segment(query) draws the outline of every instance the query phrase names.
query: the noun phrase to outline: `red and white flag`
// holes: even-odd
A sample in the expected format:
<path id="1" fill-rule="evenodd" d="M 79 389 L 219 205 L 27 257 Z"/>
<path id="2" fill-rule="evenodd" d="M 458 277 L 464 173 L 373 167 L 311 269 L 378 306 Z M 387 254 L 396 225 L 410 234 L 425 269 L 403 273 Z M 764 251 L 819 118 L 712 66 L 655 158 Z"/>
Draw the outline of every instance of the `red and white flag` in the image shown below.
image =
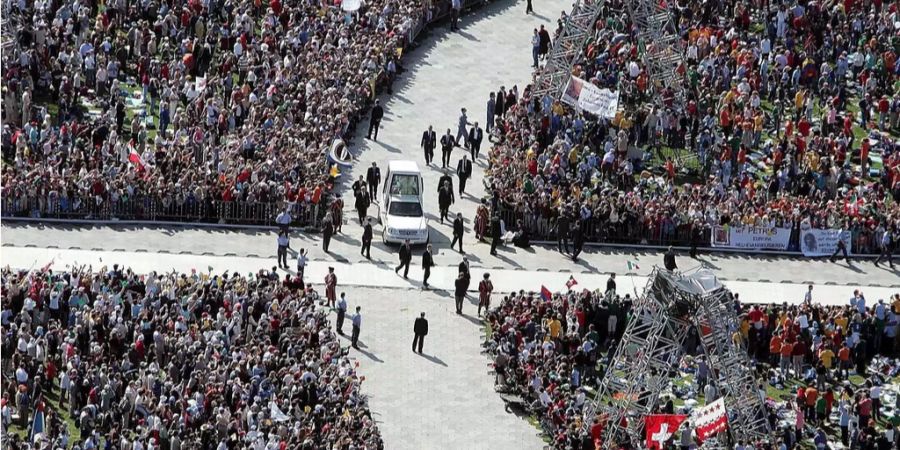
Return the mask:
<path id="1" fill-rule="evenodd" d="M 144 171 L 146 167 L 146 163 L 138 152 L 133 148 L 131 148 L 128 158 L 130 162 L 136 166 L 136 171 L 140 172 Z"/>
<path id="2" fill-rule="evenodd" d="M 725 407 L 724 399 L 721 398 L 694 411 L 691 417 L 691 421 L 697 436 L 697 440 L 701 443 L 709 437 L 727 429 L 727 415 Z"/>
<path id="3" fill-rule="evenodd" d="M 566 287 L 571 290 L 572 287 L 578 284 L 577 280 L 575 280 L 573 276 L 570 275 L 570 277 L 568 281 L 566 283 Z"/>
<path id="4" fill-rule="evenodd" d="M 666 443 L 674 434 L 682 423 L 687 419 L 687 415 L 678 415 L 656 414 L 645 417 L 646 442 L 647 448 L 653 450 L 660 450 L 664 448 Z"/>

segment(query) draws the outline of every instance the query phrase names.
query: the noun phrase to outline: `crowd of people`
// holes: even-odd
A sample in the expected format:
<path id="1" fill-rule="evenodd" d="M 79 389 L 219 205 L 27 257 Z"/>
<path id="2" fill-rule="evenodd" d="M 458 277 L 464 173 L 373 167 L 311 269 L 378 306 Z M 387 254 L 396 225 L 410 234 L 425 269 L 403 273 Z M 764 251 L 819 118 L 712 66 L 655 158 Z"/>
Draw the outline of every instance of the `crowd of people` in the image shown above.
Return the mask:
<path id="1" fill-rule="evenodd" d="M 708 239 L 710 226 L 733 224 L 793 228 L 804 222 L 812 227 L 852 230 L 854 253 L 878 253 L 885 231 L 900 228 L 900 102 L 895 85 L 899 69 L 892 40 L 880 38 L 896 31 L 897 4 L 876 2 L 731 2 L 682 1 L 670 3 L 683 52 L 678 84 L 656 87 L 643 59 L 646 55 L 622 2 L 606 2 L 582 59 L 572 73 L 591 84 L 617 92 L 619 111 L 614 117 L 599 117 L 547 95 L 537 99 L 527 88 L 515 106 L 498 109 L 488 101 L 488 123 L 495 122 L 487 185 L 504 200 L 501 212 L 524 220 L 526 226 L 546 236 L 554 233 L 554 220 L 564 214 L 581 221 L 591 239 L 667 243 Z M 563 11 L 557 36 L 566 20 Z"/>
<path id="2" fill-rule="evenodd" d="M 333 147 L 350 134 L 363 113 L 370 107 L 377 90 L 388 87 L 401 69 L 400 59 L 414 32 L 431 17 L 433 5 L 409 0 L 379 0 L 366 2 L 355 12 L 344 12 L 339 2 L 286 3 L 276 0 L 246 4 L 231 2 L 97 3 L 66 0 L 55 2 L 10 2 L 10 23 L 16 25 L 14 42 L 3 54 L 3 194 L 7 208 L 38 216 L 53 213 L 148 215 L 151 208 L 166 211 L 178 207 L 197 215 L 237 216 L 237 210 L 223 210 L 218 204 L 316 203 L 333 184 Z"/>
<path id="3" fill-rule="evenodd" d="M 2 419 L 4 447 L 13 448 L 248 449 L 381 449 L 384 445 L 360 388 L 363 380 L 331 326 L 325 309 L 317 308 L 318 295 L 299 276 L 279 278 L 275 268 L 247 274 L 202 272 L 137 274 L 126 268 L 115 265 L 101 268 L 73 267 L 60 270 L 2 271 Z M 354 315 L 354 336 L 359 326 Z"/>
<path id="4" fill-rule="evenodd" d="M 900 447 L 900 433 L 896 429 L 896 412 L 900 410 L 900 393 L 896 387 L 900 371 L 900 295 L 870 303 L 858 289 L 846 306 L 824 306 L 810 292 L 800 305 L 743 305 L 735 298 L 735 310 L 740 318 L 740 329 L 734 329 L 734 341 L 748 351 L 759 383 L 786 392 L 782 397 L 766 399 L 775 442 L 746 443 L 749 448 L 789 449 L 812 442 L 818 449 L 839 444 L 847 448 L 890 450 Z M 492 330 L 485 345 L 494 360 L 497 390 L 503 394 L 519 396 L 527 413 L 535 415 L 556 449 L 592 449 L 604 425 L 600 417 L 584 417 L 585 403 L 593 400 L 592 394 L 609 365 L 630 318 L 631 297 L 616 295 L 614 277 L 607 292 L 573 291 L 551 295 L 520 292 L 507 296 L 486 316 Z M 712 369 L 699 357 L 699 339 L 687 339 L 679 373 L 659 411 L 671 414 L 688 410 L 673 403 L 675 393 L 689 391 L 715 397 L 715 387 L 709 382 Z M 697 444 L 688 425 L 670 437 L 669 444 L 685 449 Z M 679 375 L 687 377 L 687 385 L 674 383 Z M 895 412 L 888 418 L 883 414 L 885 408 Z M 893 404 L 886 407 L 888 397 Z"/>

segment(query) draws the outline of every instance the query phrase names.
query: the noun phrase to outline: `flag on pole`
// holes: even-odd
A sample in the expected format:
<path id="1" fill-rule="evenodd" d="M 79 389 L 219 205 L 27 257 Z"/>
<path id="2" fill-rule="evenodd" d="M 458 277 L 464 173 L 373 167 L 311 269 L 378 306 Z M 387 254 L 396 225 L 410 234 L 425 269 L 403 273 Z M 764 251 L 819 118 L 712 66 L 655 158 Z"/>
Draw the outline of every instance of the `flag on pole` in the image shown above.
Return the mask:
<path id="1" fill-rule="evenodd" d="M 686 415 L 653 414 L 645 417 L 646 441 L 647 448 L 653 450 L 661 450 L 665 448 L 665 444 L 674 434 L 682 423 L 687 419 Z"/>
<path id="2" fill-rule="evenodd" d="M 628 270 L 640 270 L 640 269 L 639 265 L 635 262 L 629 260 L 628 262 L 627 260 L 627 266 Z"/>
<path id="3" fill-rule="evenodd" d="M 572 287 L 578 284 L 577 280 L 575 280 L 573 276 L 570 275 L 570 277 L 568 281 L 566 282 L 566 286 L 570 291 L 572 288 Z"/>
<path id="4" fill-rule="evenodd" d="M 34 414 L 32 421 L 32 426 L 29 435 L 29 440 L 33 443 L 41 438 L 45 428 L 44 409 L 44 405 L 43 401 L 39 401 Z"/>
<path id="5" fill-rule="evenodd" d="M 694 411 L 691 417 L 691 421 L 696 432 L 697 438 L 700 443 L 710 437 L 726 429 L 727 427 L 727 415 L 724 402 L 724 397 L 717 400 Z"/>
<path id="6" fill-rule="evenodd" d="M 549 301 L 552 299 L 552 295 L 551 291 L 544 286 L 542 284 L 541 289 L 541 296 L 544 301 Z"/>

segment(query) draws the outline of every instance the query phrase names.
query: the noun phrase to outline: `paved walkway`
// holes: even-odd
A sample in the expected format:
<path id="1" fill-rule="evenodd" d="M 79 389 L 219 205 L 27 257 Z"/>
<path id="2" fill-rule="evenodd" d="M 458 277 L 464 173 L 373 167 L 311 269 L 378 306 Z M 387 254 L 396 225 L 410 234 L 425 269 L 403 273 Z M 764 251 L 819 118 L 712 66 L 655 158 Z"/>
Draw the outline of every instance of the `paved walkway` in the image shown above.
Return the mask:
<path id="1" fill-rule="evenodd" d="M 212 273 L 219 274 L 225 271 L 244 274 L 276 266 L 274 258 L 155 253 L 145 252 L 70 250 L 43 248 L 3 247 L 3 264 L 21 268 L 42 267 L 53 260 L 55 270 L 61 270 L 68 265 L 91 265 L 95 268 L 116 263 L 130 267 L 138 273 L 175 270 L 188 273 L 193 269 L 204 273 L 212 266 Z M 413 265 L 406 280 L 393 272 L 395 263 L 364 264 L 329 261 L 314 261 L 306 268 L 306 279 L 313 284 L 321 284 L 329 266 L 334 267 L 340 286 L 392 288 L 401 289 L 422 289 L 422 271 L 419 265 Z M 497 292 L 513 292 L 521 290 L 539 292 L 542 284 L 552 291 L 563 291 L 571 273 L 479 267 L 472 264 L 473 279 L 477 280 L 486 272 L 490 273 Z M 746 302 L 763 303 L 800 302 L 808 287 L 804 283 L 744 281 L 724 278 L 723 283 L 733 291 L 741 294 L 741 299 Z M 841 285 L 814 283 L 815 301 L 827 304 L 844 304 L 856 288 L 861 288 L 869 299 L 888 298 L 894 293 L 900 292 L 900 288 L 875 286 L 871 284 Z M 437 293 L 449 299 L 454 289 L 454 281 L 458 272 L 457 267 L 444 265 L 434 268 L 429 283 Z M 576 289 L 605 289 L 608 274 L 603 272 L 572 274 L 578 282 Z M 640 275 L 625 275 L 620 272 L 617 279 L 620 293 L 642 293 L 647 277 Z M 472 283 L 472 290 L 477 289 L 477 283 Z"/>
<path id="2" fill-rule="evenodd" d="M 269 258 L 268 268 L 275 262 L 276 247 L 274 231 L 207 228 L 200 229 L 166 226 L 155 227 L 35 225 L 11 222 L 2 224 L 3 245 L 44 247 L 53 246 L 59 249 L 104 250 L 195 255 Z M 682 253 L 677 262 L 685 270 L 701 264 L 724 280 L 804 284 L 809 283 L 900 288 L 900 271 L 874 266 L 871 260 L 856 261 L 849 266 L 842 262 L 832 264 L 825 259 L 775 257 L 720 253 L 701 255 L 701 260 L 692 260 Z M 647 275 L 653 266 L 662 262 L 662 253 L 656 250 L 588 248 L 576 264 L 551 247 L 535 246 L 527 250 L 502 246 L 496 257 L 489 254 L 489 245 L 467 242 L 464 248 L 472 266 L 493 270 L 502 269 L 583 274 L 617 272 L 620 276 L 628 273 L 626 261 L 636 262 L 641 268 L 633 270 L 634 275 Z M 344 225 L 344 233 L 333 237 L 330 255 L 322 252 L 320 236 L 292 232 L 293 249 L 307 248 L 311 261 L 327 263 L 355 263 L 392 265 L 398 263 L 397 246 L 386 246 L 377 241 L 372 245 L 371 262 L 359 255 L 361 228 L 355 221 Z M 462 259 L 460 254 L 448 248 L 449 242 L 435 239 L 435 262 L 440 266 L 455 266 Z M 450 225 L 435 225 L 436 229 L 449 231 Z M 414 257 L 413 266 L 421 265 L 420 258 Z M 465 237 L 472 239 L 473 234 L 470 230 Z M 416 256 L 423 251 L 414 249 Z"/>

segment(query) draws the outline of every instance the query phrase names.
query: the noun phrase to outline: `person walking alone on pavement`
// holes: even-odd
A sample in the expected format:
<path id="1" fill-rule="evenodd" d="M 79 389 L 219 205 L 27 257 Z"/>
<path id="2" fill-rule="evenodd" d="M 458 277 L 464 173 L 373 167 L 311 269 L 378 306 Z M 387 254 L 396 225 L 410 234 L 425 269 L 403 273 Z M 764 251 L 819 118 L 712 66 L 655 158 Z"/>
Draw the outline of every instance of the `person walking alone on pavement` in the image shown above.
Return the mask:
<path id="1" fill-rule="evenodd" d="M 463 223 L 462 213 L 458 213 L 453 223 L 453 238 L 450 245 L 451 250 L 455 244 L 459 241 L 459 253 L 464 254 L 463 247 L 464 221 Z"/>
<path id="2" fill-rule="evenodd" d="M 488 99 L 486 106 L 486 130 L 489 134 L 494 126 L 494 121 L 496 106 L 495 93 L 491 92 Z"/>
<path id="3" fill-rule="evenodd" d="M 845 232 L 841 229 L 841 235 L 838 240 L 836 248 L 834 252 L 830 258 L 830 262 L 834 263 L 835 259 L 840 252 L 849 266 L 851 263 L 849 256 L 847 246 L 845 242 L 843 234 Z"/>
<path id="4" fill-rule="evenodd" d="M 492 282 L 491 282 L 489 273 L 485 273 L 482 280 L 479 284 L 479 297 L 478 316 L 482 316 L 481 315 L 482 306 L 485 310 L 485 314 L 489 311 L 490 303 L 490 297 L 494 288 Z"/>
<path id="5" fill-rule="evenodd" d="M 328 273 L 325 277 L 324 281 L 326 286 L 326 298 L 328 306 L 333 307 L 335 306 L 336 296 L 336 290 L 337 280 L 336 275 L 333 267 L 328 267 Z"/>
<path id="6" fill-rule="evenodd" d="M 289 247 L 289 239 L 287 231 L 280 231 L 278 235 L 277 242 L 277 251 L 278 267 L 287 270 L 289 266 L 287 260 L 287 250 Z"/>
<path id="7" fill-rule="evenodd" d="M 450 163 L 450 156 L 455 144 L 455 141 L 450 129 L 448 128 L 446 133 L 440 140 L 442 148 L 442 168 L 447 168 Z"/>
<path id="8" fill-rule="evenodd" d="M 289 232 L 289 226 L 292 221 L 292 217 L 287 206 L 279 214 L 276 218 L 276 222 L 279 228 L 279 230 L 286 233 Z"/>
<path id="9" fill-rule="evenodd" d="M 458 120 L 458 126 L 457 133 L 455 139 L 455 146 L 461 146 L 468 149 L 468 144 L 467 140 L 468 136 L 467 126 L 469 125 L 466 112 L 466 108 L 461 108 L 461 114 Z M 462 142 L 462 145 L 459 143 Z"/>
<path id="10" fill-rule="evenodd" d="M 414 337 L 412 345 L 412 351 L 422 354 L 425 336 L 428 334 L 428 322 L 425 318 L 425 312 L 421 312 L 419 317 L 415 319 L 414 326 Z"/>
<path id="11" fill-rule="evenodd" d="M 428 244 L 425 251 L 422 256 L 422 265 L 424 273 L 423 280 L 423 287 L 428 290 L 430 287 L 428 283 L 428 280 L 431 274 L 431 269 L 434 265 L 432 253 L 432 245 Z"/>
<path id="12" fill-rule="evenodd" d="M 361 307 L 357 306 L 355 310 L 356 312 L 352 318 L 352 327 L 351 344 L 354 349 L 359 349 L 358 345 L 358 341 L 361 327 Z"/>
<path id="13" fill-rule="evenodd" d="M 425 157 L 426 165 L 430 165 L 433 160 L 434 154 L 434 150 L 436 146 L 437 141 L 436 134 L 433 130 L 433 128 L 430 124 L 428 128 L 429 129 L 422 133 L 421 146 L 423 148 Z M 444 141 L 442 137 L 442 147 Z M 442 149 L 443 152 L 443 146 Z"/>
<path id="14" fill-rule="evenodd" d="M 298 254 L 297 259 L 297 274 L 302 282 L 304 277 L 305 268 L 308 262 L 307 252 L 306 252 L 305 248 L 301 248 Z"/>
<path id="15" fill-rule="evenodd" d="M 340 299 L 337 304 L 337 308 L 336 329 L 339 335 L 344 335 L 343 330 L 343 326 L 347 309 L 347 304 L 344 291 L 340 294 Z"/>
<path id="16" fill-rule="evenodd" d="M 384 114 L 383 108 L 380 104 L 380 100 L 376 99 L 375 104 L 371 112 L 370 117 L 369 127 L 367 135 L 367 138 L 373 140 L 377 142 L 377 137 L 379 126 Z M 373 130 L 374 132 L 374 139 L 373 136 Z"/>
<path id="17" fill-rule="evenodd" d="M 365 256 L 367 259 L 371 259 L 370 253 L 371 245 L 373 238 L 373 230 L 371 222 L 372 222 L 371 218 L 367 219 L 363 230 L 362 239 L 361 255 Z"/>
<path id="18" fill-rule="evenodd" d="M 461 198 L 465 192 L 465 188 L 467 180 L 472 176 L 472 162 L 468 159 L 468 155 L 464 154 L 462 159 L 458 163 L 456 171 L 459 178 L 459 194 Z"/>
<path id="19" fill-rule="evenodd" d="M 438 200 L 441 224 L 444 224 L 444 219 L 448 217 L 449 206 L 455 202 L 455 196 L 453 192 L 451 184 L 446 181 L 440 188 L 438 194 Z"/>
<path id="20" fill-rule="evenodd" d="M 540 47 L 541 39 L 539 34 L 537 28 L 533 28 L 533 35 L 531 40 L 532 48 L 532 55 L 533 61 L 532 68 L 539 68 Z M 529 8 L 532 0 L 528 0 Z"/>
<path id="21" fill-rule="evenodd" d="M 477 159 L 480 154 L 480 147 L 483 140 L 483 131 L 480 127 L 478 122 L 475 122 L 473 126 L 469 131 L 469 135 L 468 139 L 471 156 L 473 161 Z"/>
<path id="22" fill-rule="evenodd" d="M 400 265 L 395 268 L 395 273 L 399 273 L 400 268 L 404 268 L 404 272 L 403 277 L 406 278 L 408 277 L 409 266 L 412 258 L 412 254 L 409 240 L 407 239 L 401 246 L 399 252 L 400 261 Z"/>
<path id="23" fill-rule="evenodd" d="M 455 298 L 456 314 L 462 314 L 463 301 L 465 297 L 468 286 L 468 281 L 465 273 L 461 271 L 458 275 L 458 277 L 455 281 Z"/>
<path id="24" fill-rule="evenodd" d="M 377 202 L 377 198 L 378 188 L 381 182 L 381 174 L 380 169 L 374 161 L 371 167 L 367 169 L 367 173 L 366 180 L 367 180 L 369 196 L 371 200 Z"/>
<path id="25" fill-rule="evenodd" d="M 533 14 L 534 12 L 532 4 L 532 0 L 527 0 L 526 10 L 526 14 Z"/>

